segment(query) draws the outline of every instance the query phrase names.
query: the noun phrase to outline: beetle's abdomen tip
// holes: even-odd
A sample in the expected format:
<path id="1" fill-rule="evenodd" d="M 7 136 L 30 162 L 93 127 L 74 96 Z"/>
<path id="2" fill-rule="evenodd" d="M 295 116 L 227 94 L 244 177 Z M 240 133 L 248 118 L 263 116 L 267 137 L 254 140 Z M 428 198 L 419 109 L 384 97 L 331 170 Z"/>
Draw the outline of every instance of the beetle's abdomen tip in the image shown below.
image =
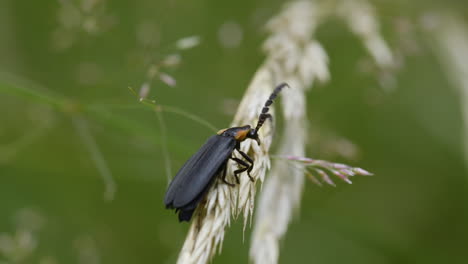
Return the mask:
<path id="1" fill-rule="evenodd" d="M 173 204 L 174 203 L 170 202 L 164 201 L 165 208 L 168 209 L 174 209 Z"/>
<path id="2" fill-rule="evenodd" d="M 194 213 L 194 209 L 192 210 L 180 210 L 179 213 L 179 217 L 178 215 L 179 221 L 180 222 L 185 222 L 183 221 L 189 222 L 192 217 L 193 213 Z"/>

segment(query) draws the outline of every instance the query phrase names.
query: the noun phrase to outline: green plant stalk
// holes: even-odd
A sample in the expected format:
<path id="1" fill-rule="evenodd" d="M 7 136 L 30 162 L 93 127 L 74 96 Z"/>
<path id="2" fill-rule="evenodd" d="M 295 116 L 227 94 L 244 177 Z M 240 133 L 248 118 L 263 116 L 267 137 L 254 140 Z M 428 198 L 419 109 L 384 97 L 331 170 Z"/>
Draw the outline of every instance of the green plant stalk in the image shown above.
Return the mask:
<path id="1" fill-rule="evenodd" d="M 72 102 L 64 97 L 49 95 L 39 90 L 46 90 L 39 85 L 38 85 L 20 77 L 13 76 L 5 73 L 0 73 L 0 93 L 6 94 L 20 98 L 39 104 L 51 107 L 58 112 L 61 112 L 73 116 L 80 114 L 84 114 L 98 121 L 109 125 L 123 131 L 143 134 L 145 138 L 158 145 L 160 142 L 155 139 L 155 133 L 154 129 L 149 128 L 131 120 L 113 115 L 109 111 L 90 105 L 83 105 Z M 31 87 L 37 87 L 37 89 L 29 88 Z"/>
<path id="2" fill-rule="evenodd" d="M 47 95 L 35 89 L 27 88 L 18 84 L 14 84 L 21 82 L 26 83 L 30 83 L 28 81 L 14 77 L 8 76 L 4 73 L 0 73 L 0 93 L 3 93 L 18 97 L 37 102 L 38 103 L 50 106 L 56 110 L 63 111 L 64 107 L 68 102 L 64 99 Z M 33 86 L 41 88 L 33 84 Z M 9 79 L 12 81 L 5 81 Z"/>

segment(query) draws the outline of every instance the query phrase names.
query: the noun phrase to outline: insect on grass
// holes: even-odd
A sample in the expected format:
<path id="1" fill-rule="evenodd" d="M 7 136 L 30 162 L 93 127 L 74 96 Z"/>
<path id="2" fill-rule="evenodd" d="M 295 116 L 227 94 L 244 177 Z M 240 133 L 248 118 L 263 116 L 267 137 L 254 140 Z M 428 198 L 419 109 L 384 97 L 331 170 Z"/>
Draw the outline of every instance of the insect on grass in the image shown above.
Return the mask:
<path id="1" fill-rule="evenodd" d="M 190 221 L 191 218 L 197 206 L 205 196 L 217 175 L 219 175 L 224 183 L 235 187 L 235 183 L 231 183 L 226 180 L 227 165 L 229 160 L 236 162 L 241 167 L 233 172 L 238 185 L 239 183 L 239 175 L 245 171 L 252 182 L 253 180 L 250 174 L 254 165 L 254 161 L 245 153 L 241 151 L 240 147 L 242 142 L 247 139 L 255 140 L 260 146 L 261 142 L 257 133 L 267 119 L 273 118 L 268 112 L 270 107 L 274 100 L 284 87 L 288 86 L 285 82 L 276 87 L 265 103 L 260 114 L 255 129 L 248 125 L 237 127 L 233 127 L 220 130 L 217 134 L 209 138 L 205 143 L 181 168 L 171 182 L 165 195 L 164 202 L 167 209 L 175 209 L 178 214 L 179 221 Z M 235 150 L 243 157 L 243 160 L 232 155 Z"/>

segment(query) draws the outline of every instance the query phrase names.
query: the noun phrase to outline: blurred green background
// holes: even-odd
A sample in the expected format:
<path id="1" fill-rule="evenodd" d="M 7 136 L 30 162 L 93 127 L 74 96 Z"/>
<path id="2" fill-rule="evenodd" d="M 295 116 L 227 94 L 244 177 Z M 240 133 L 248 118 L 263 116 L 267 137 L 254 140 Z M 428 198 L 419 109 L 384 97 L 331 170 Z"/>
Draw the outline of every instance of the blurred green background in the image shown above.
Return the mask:
<path id="1" fill-rule="evenodd" d="M 149 81 L 148 72 L 170 54 L 179 53 L 181 60 L 176 68 L 164 70 L 178 82 L 173 88 L 157 78 L 152 79 L 149 97 L 159 103 L 192 113 L 221 128 L 228 126 L 238 103 L 255 71 L 264 59 L 260 46 L 266 36 L 263 25 L 282 8 L 283 1 L 97 1 L 85 0 L 63 1 L 25 1 L 1 0 L 0 9 L 0 263 L 175 263 L 189 225 L 178 223 L 174 213 L 164 209 L 162 201 L 167 185 L 166 168 L 163 151 L 166 142 L 173 173 L 213 132 L 205 126 L 174 113 L 162 112 L 167 131 L 167 140 L 162 139 L 164 131 L 156 115 L 138 102 L 128 87 L 138 89 Z M 394 84 L 381 85 L 378 74 L 363 71 L 361 66 L 368 56 L 359 40 L 340 22 L 331 20 L 319 28 L 317 37 L 330 55 L 331 82 L 314 87 L 308 95 L 311 143 L 308 147 L 308 156 L 342 162 L 367 169 L 377 176 L 354 178 L 352 186 L 335 179 L 337 187 L 319 187 L 310 182 L 306 183 L 302 206 L 281 246 L 280 263 L 468 263 L 468 188 L 463 153 L 464 132 L 458 91 L 450 83 L 425 37 L 413 35 L 418 50 L 406 56 L 403 64 L 394 74 Z M 456 10 L 462 15 L 468 15 L 468 5 L 462 1 L 373 1 L 382 24 L 383 33 L 391 48 L 397 47 L 399 42 L 395 20 L 401 18 L 416 22 L 426 10 Z M 250 229 L 243 244 L 241 221 L 237 221 L 227 232 L 222 254 L 215 257 L 214 263 L 247 263 Z M 106 164 L 118 187 L 113 200 L 106 200 L 102 174 L 95 164 Z M 180 38 L 197 35 L 202 43 L 191 49 L 179 51 L 173 46 Z M 346 142 L 354 149 L 350 155 L 341 155 L 332 146 L 340 140 Z M 225 44 L 219 32 L 227 27 L 234 40 Z M 48 98 L 59 98 L 56 107 L 49 104 Z M 96 151 L 101 153 L 105 163 L 96 158 Z"/>

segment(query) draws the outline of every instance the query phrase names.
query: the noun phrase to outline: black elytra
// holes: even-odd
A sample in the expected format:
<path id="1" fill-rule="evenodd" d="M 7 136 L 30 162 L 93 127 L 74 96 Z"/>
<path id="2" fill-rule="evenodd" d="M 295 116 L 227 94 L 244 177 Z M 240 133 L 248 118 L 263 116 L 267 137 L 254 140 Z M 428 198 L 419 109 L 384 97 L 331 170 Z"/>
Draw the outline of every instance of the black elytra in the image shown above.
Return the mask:
<path id="1" fill-rule="evenodd" d="M 257 133 L 264 123 L 266 119 L 271 119 L 271 115 L 268 112 L 271 104 L 284 87 L 290 87 L 285 82 L 276 87 L 265 103 L 259 116 L 257 124 L 254 129 L 249 125 L 238 127 L 234 127 L 221 130 L 215 135 L 209 138 L 201 148 L 185 162 L 171 182 L 165 195 L 164 202 L 167 209 L 174 209 L 179 213 L 178 217 L 181 222 L 190 220 L 197 206 L 207 193 L 217 175 L 220 175 L 223 182 L 231 186 L 235 185 L 226 181 L 227 162 L 231 159 L 242 167 L 234 172 L 237 184 L 239 183 L 239 174 L 246 171 L 249 177 L 253 182 L 253 178 L 250 175 L 254 165 L 254 161 L 245 153 L 240 150 L 241 143 L 248 138 L 256 141 L 260 146 L 260 141 Z M 232 154 L 236 150 L 245 160 L 234 157 Z"/>

